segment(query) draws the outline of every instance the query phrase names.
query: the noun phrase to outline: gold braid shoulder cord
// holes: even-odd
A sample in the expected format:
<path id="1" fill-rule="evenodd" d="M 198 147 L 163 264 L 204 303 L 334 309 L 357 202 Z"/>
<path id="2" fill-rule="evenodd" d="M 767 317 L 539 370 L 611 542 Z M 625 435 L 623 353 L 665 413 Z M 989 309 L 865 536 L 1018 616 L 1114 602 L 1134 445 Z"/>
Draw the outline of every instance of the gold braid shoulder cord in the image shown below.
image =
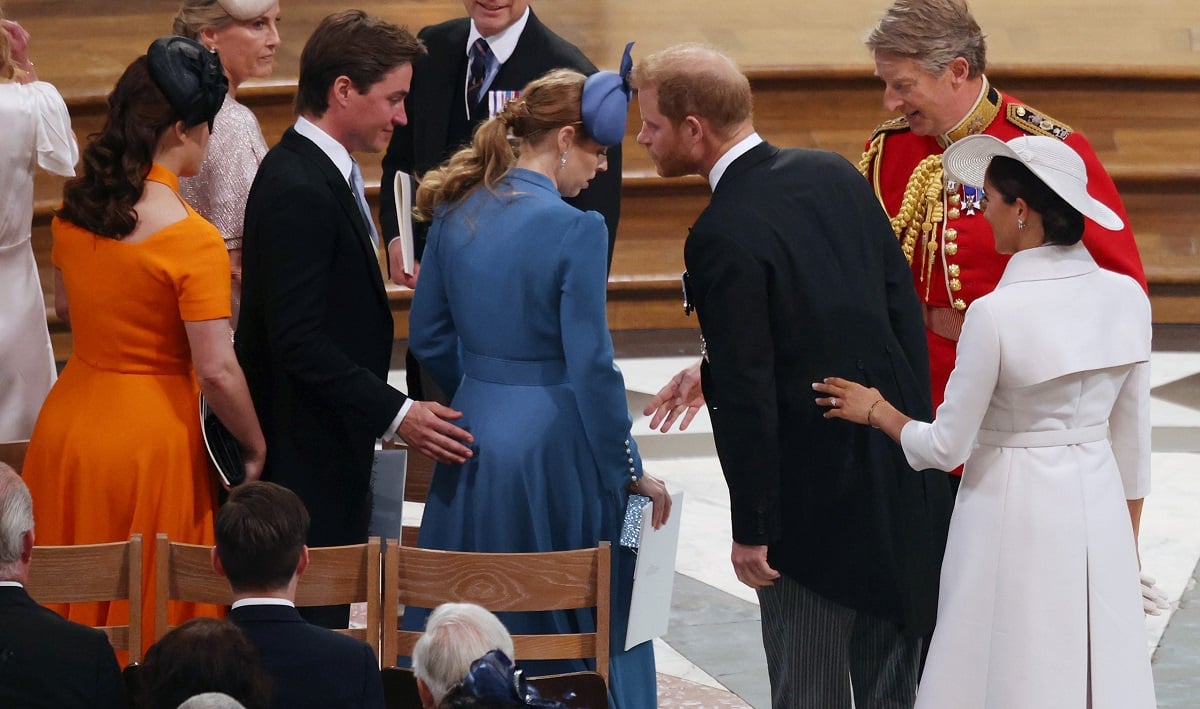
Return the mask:
<path id="1" fill-rule="evenodd" d="M 921 234 L 923 253 L 921 280 L 927 283 L 938 247 L 937 239 L 933 237 L 934 226 L 944 220 L 943 181 L 942 156 L 938 154 L 926 157 L 915 168 L 905 189 L 899 211 L 890 221 L 908 264 L 912 264 L 917 236 Z M 859 170 L 866 178 L 871 163 L 881 151 L 886 134 L 880 133 L 871 143 L 859 162 Z"/>

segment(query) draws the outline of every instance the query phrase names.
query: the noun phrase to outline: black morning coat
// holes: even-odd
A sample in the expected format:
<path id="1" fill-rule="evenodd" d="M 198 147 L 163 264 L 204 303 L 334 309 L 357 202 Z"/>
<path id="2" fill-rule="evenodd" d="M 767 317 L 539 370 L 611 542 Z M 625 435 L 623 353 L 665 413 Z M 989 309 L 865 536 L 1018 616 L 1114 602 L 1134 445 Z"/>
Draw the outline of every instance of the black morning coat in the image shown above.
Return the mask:
<path id="1" fill-rule="evenodd" d="M 769 544 L 769 562 L 775 569 L 838 604 L 898 622 L 905 634 L 926 634 L 935 620 L 940 567 L 952 502 L 945 472 L 910 470 L 900 447 L 877 429 L 824 417 L 810 383 L 836 375 L 878 388 L 887 399 L 915 419 L 931 420 L 930 386 L 923 318 L 907 265 L 887 219 L 866 181 L 843 157 L 819 150 L 781 150 L 763 142 L 735 160 L 721 177 L 710 204 L 694 224 L 684 247 L 689 286 L 708 351 L 701 373 L 719 457 L 730 491 L 734 540 L 747 545 Z"/>

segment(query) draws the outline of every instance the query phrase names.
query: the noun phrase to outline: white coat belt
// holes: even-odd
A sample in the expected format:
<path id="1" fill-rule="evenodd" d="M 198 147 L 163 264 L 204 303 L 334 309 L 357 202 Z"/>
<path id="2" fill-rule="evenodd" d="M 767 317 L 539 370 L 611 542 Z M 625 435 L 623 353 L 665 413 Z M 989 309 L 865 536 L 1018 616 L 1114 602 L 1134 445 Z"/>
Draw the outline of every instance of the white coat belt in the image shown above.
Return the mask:
<path id="1" fill-rule="evenodd" d="M 1108 436 L 1108 424 L 1101 424 L 1074 429 L 1016 432 L 1011 432 L 979 429 L 977 440 L 980 445 L 1008 448 L 1036 448 L 1075 445 L 1105 440 Z"/>

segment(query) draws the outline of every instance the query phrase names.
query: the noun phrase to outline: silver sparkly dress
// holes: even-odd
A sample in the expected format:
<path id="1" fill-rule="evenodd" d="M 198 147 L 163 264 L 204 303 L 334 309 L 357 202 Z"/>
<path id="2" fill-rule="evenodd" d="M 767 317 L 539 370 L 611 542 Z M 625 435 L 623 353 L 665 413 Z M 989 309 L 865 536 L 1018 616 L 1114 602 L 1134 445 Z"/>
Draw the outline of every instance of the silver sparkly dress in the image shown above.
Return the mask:
<path id="1" fill-rule="evenodd" d="M 242 248 L 242 240 L 244 212 L 248 193 L 260 163 L 268 150 L 259 124 L 250 109 L 228 96 L 215 118 L 206 156 L 197 176 L 180 179 L 180 192 L 198 213 L 210 221 L 219 229 L 229 250 Z"/>

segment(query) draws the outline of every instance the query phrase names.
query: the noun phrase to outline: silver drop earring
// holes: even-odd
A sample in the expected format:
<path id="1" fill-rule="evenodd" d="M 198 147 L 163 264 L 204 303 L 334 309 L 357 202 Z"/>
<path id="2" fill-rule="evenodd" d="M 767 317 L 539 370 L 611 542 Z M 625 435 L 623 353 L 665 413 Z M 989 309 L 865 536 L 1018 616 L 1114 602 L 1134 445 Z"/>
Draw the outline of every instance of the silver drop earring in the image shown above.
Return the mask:
<path id="1" fill-rule="evenodd" d="M 560 161 L 560 169 L 565 168 L 566 162 L 567 164 L 568 152 L 564 151 L 561 156 Z"/>
<path id="2" fill-rule="evenodd" d="M 1018 230 L 1024 230 L 1026 226 L 1025 220 L 1018 218 L 1017 222 L 1017 226 Z"/>

